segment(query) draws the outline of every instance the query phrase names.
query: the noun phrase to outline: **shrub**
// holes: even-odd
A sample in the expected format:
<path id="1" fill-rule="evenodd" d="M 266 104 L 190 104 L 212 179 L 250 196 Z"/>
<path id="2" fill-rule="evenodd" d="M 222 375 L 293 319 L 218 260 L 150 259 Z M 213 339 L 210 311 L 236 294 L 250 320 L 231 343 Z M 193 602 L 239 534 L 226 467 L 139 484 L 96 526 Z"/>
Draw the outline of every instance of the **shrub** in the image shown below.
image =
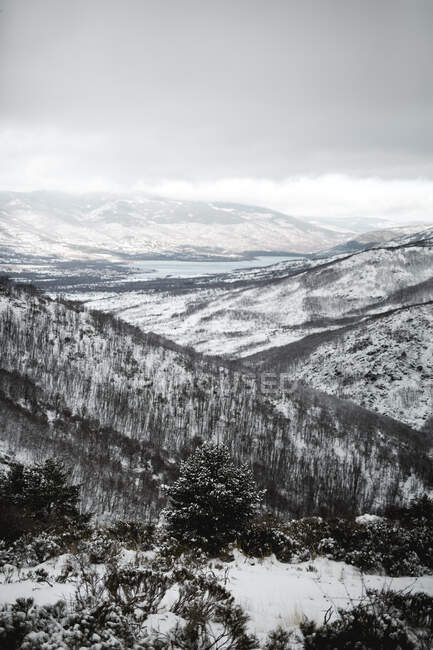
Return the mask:
<path id="1" fill-rule="evenodd" d="M 6 545 L 4 542 L 0 549 L 0 566 L 7 564 L 11 564 L 22 567 L 31 567 L 41 563 L 61 553 L 64 547 L 62 537 L 45 533 L 42 533 L 33 538 L 30 534 L 21 537 L 12 544 Z"/>
<path id="2" fill-rule="evenodd" d="M 145 524 L 133 521 L 122 521 L 120 520 L 108 528 L 108 532 L 112 537 L 126 546 L 141 550 L 148 550 L 152 548 L 155 540 L 155 524 Z"/>
<path id="3" fill-rule="evenodd" d="M 252 522 L 239 538 L 239 545 L 244 552 L 252 556 L 261 557 L 274 553 L 280 561 L 305 561 L 316 555 L 324 555 L 335 560 L 344 561 L 357 567 L 365 572 L 385 573 L 391 576 L 410 575 L 414 576 L 433 572 L 433 518 L 427 518 L 430 508 L 430 500 L 423 499 L 412 504 L 406 509 L 400 509 L 400 516 L 391 521 L 383 518 L 365 523 L 361 523 L 348 519 L 323 519 L 319 517 L 296 520 L 285 523 L 272 516 L 263 517 Z"/>
<path id="4" fill-rule="evenodd" d="M 257 519 L 241 534 L 238 540 L 239 545 L 242 551 L 253 557 L 264 557 L 273 554 L 282 562 L 291 562 L 294 558 L 299 559 L 300 554 L 305 560 L 305 552 L 296 541 L 289 537 L 284 530 L 284 527 L 277 518 L 270 515 Z"/>
<path id="5" fill-rule="evenodd" d="M 167 648 L 203 649 L 208 648 L 224 648 L 236 650 L 252 650 L 257 647 L 257 639 L 252 635 L 248 634 L 246 626 L 248 619 L 240 606 L 236 605 L 232 596 L 216 579 L 214 575 L 200 570 L 193 572 L 186 569 L 175 572 L 174 578 L 179 582 L 179 597 L 170 610 L 187 621 L 183 626 L 178 625 L 169 636 Z"/>
<path id="6" fill-rule="evenodd" d="M 82 540 L 78 545 L 78 552 L 87 556 L 87 559 L 90 564 L 97 564 L 111 561 L 115 557 L 117 556 L 121 548 L 119 541 L 113 538 L 108 531 L 95 529 L 92 533 L 89 539 Z"/>
<path id="7" fill-rule="evenodd" d="M 433 647 L 433 599 L 423 594 L 405 594 L 389 592 L 381 593 L 370 591 L 363 602 L 350 611 L 339 610 L 339 619 L 317 628 L 314 623 L 306 622 L 301 625 L 306 650 L 348 650 L 355 648 L 362 650 L 370 650 L 374 648 L 390 650 L 421 650 Z"/>
<path id="8" fill-rule="evenodd" d="M 115 605 L 104 602 L 95 607 L 68 613 L 65 603 L 61 602 L 53 606 L 40 607 L 33 604 L 32 599 L 18 599 L 14 604 L 3 607 L 0 611 L 0 639 L 2 650 L 61 650 L 122 650 L 133 647 L 151 650 L 152 646 L 147 644 L 145 632 L 141 631 L 141 638 L 137 640 L 137 631 L 123 615 Z"/>
<path id="9" fill-rule="evenodd" d="M 155 613 L 159 604 L 166 593 L 171 581 L 168 575 L 158 570 L 151 567 L 138 567 L 132 566 L 120 567 L 115 566 L 110 569 L 105 579 L 105 586 L 111 598 L 115 604 L 119 606 L 124 615 L 137 616 L 139 611 L 140 618 L 144 619 L 151 613 Z"/>
<path id="10" fill-rule="evenodd" d="M 385 573 L 390 576 L 409 575 L 419 575 L 433 572 L 433 519 L 428 521 L 424 518 L 407 520 L 405 524 L 384 519 L 367 523 L 360 523 L 347 519 L 329 519 L 314 518 L 292 521 L 282 527 L 284 534 L 302 549 L 308 550 L 311 556 L 318 555 L 326 555 L 331 559 L 343 561 L 358 567 L 363 571 Z"/>
<path id="11" fill-rule="evenodd" d="M 292 630 L 289 632 L 280 627 L 269 634 L 268 639 L 264 647 L 264 650 L 291 650 L 294 648 L 299 648 L 303 646 L 302 640 L 300 640 L 296 631 Z"/>

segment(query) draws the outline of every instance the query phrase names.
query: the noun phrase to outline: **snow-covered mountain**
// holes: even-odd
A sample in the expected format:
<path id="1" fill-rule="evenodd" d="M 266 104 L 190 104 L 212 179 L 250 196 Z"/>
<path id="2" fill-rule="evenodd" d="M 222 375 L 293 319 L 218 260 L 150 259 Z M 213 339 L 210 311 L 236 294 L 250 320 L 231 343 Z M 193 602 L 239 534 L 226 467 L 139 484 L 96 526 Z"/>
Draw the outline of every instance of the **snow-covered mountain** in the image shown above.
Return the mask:
<path id="1" fill-rule="evenodd" d="M 365 407 L 389 415 L 418 428 L 426 426 L 433 417 L 433 302 L 424 305 L 407 307 L 393 311 L 381 317 L 363 320 L 360 324 L 318 345 L 310 355 L 291 366 L 291 376 L 306 382 L 313 387 L 355 402 Z"/>
<path id="2" fill-rule="evenodd" d="M 354 252 L 358 250 L 363 250 L 374 247 L 387 245 L 394 246 L 415 241 L 427 240 L 433 233 L 433 226 L 420 224 L 412 225 L 398 226 L 363 232 L 357 235 L 352 239 L 337 245 L 327 252 L 328 255 Z"/>
<path id="3" fill-rule="evenodd" d="M 342 229 L 330 229 L 312 224 L 269 209 L 238 204 L 179 201 L 139 195 L 122 197 L 111 195 L 73 195 L 43 192 L 25 193 L 1 192 L 0 197 L 0 252 L 25 255 L 34 255 L 67 259 L 106 259 L 117 260 L 125 257 L 161 254 L 194 255 L 239 255 L 249 251 L 278 251 L 304 253 L 326 249 L 350 238 L 353 232 Z"/>
<path id="4" fill-rule="evenodd" d="M 189 345 L 203 353 L 242 357 L 301 340 L 312 334 L 338 328 L 375 313 L 383 313 L 393 308 L 433 300 L 433 245 L 423 244 L 372 249 L 349 255 L 317 261 L 284 263 L 273 267 L 243 274 L 244 282 L 237 282 L 233 273 L 231 282 L 216 285 L 211 281 L 187 285 L 182 290 L 174 284 L 173 290 L 146 291 L 141 288 L 139 292 L 105 293 L 82 296 L 95 308 L 113 312 L 146 331 L 155 331 L 183 345 Z"/>
<path id="5" fill-rule="evenodd" d="M 158 509 L 161 503 L 160 485 L 173 473 L 173 462 L 186 454 L 199 439 L 225 441 L 235 457 L 249 462 L 261 486 L 268 488 L 267 503 L 281 512 L 316 512 L 325 505 L 331 513 L 345 507 L 363 511 L 416 494 L 431 483 L 430 468 L 425 453 L 429 446 L 428 438 L 405 425 L 336 398 L 289 382 L 269 393 L 241 365 L 236 368 L 207 359 L 137 330 L 102 313 L 90 313 L 76 304 L 51 299 L 33 290 L 2 281 L 0 290 L 0 438 L 7 449 L 40 460 L 48 456 L 60 456 L 75 468 L 76 479 L 85 485 L 85 505 L 100 514 L 110 512 L 125 517 L 143 516 L 145 509 Z"/>
<path id="6" fill-rule="evenodd" d="M 94 308 L 112 312 L 147 331 L 151 330 L 203 353 L 244 359 L 250 366 L 268 372 L 288 372 L 292 377 L 321 390 L 397 418 L 417 428 L 430 427 L 433 409 L 433 250 L 427 230 L 418 236 L 407 235 L 390 245 L 326 259 L 294 260 L 269 267 L 229 274 L 224 280 L 212 278 L 186 282 L 170 281 L 138 291 L 88 293 L 80 296 Z"/>

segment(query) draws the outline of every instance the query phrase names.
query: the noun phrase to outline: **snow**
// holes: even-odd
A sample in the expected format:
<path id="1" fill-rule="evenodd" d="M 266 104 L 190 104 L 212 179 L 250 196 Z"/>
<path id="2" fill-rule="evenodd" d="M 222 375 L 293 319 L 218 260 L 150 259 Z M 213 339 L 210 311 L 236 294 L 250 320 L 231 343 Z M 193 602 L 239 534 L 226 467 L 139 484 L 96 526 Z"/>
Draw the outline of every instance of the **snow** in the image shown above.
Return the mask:
<path id="1" fill-rule="evenodd" d="M 337 608 L 349 608 L 358 604 L 365 593 L 366 589 L 380 589 L 421 591 L 433 596 L 433 576 L 391 578 L 384 576 L 361 574 L 358 569 L 343 562 L 337 562 L 321 557 L 309 562 L 297 564 L 284 564 L 272 557 L 261 560 L 248 558 L 239 552 L 235 552 L 235 560 L 220 571 L 221 577 L 228 568 L 227 585 L 237 601 L 251 618 L 250 627 L 262 640 L 273 629 L 279 626 L 288 629 L 298 625 L 306 617 L 322 625 L 326 611 L 331 610 L 331 620 L 336 617 Z"/>
<path id="2" fill-rule="evenodd" d="M 366 525 L 380 521 L 383 518 L 377 515 L 371 514 L 366 513 L 355 518 L 356 523 L 361 524 L 366 524 Z"/>
<path id="3" fill-rule="evenodd" d="M 433 576 L 389 578 L 385 576 L 361 574 L 359 570 L 348 564 L 319 557 L 309 562 L 290 564 L 280 562 L 273 556 L 262 559 L 250 558 L 235 549 L 232 562 L 211 561 L 209 566 L 249 616 L 249 628 L 263 641 L 270 632 L 280 626 L 288 630 L 296 628 L 306 617 L 319 624 L 323 623 L 325 613 L 329 613 L 331 620 L 336 617 L 338 608 L 349 608 L 357 605 L 365 594 L 367 589 L 424 592 L 433 597 Z M 60 600 L 70 601 L 75 594 L 76 582 L 59 583 L 52 581 L 48 584 L 20 578 L 17 573 L 15 582 L 0 585 L 0 604 L 11 603 L 18 598 L 33 598 L 37 605 L 54 604 Z M 150 616 L 146 622 L 148 629 L 165 633 L 183 620 L 168 610 L 177 597 L 177 587 L 172 587 L 161 602 L 158 612 Z M 45 562 L 34 569 L 43 568 L 52 576 L 58 575 L 64 563 L 71 557 L 65 555 Z M 137 556 L 135 552 L 123 550 L 121 563 L 135 563 Z M 101 573 L 104 569 L 103 565 L 94 565 Z M 364 515 L 364 520 L 371 520 L 371 515 Z"/>
<path id="4" fill-rule="evenodd" d="M 68 601 L 73 598 L 76 590 L 76 585 L 71 583 L 55 583 L 51 585 L 30 580 L 24 580 L 22 581 L 0 585 L 0 604 L 12 603 L 18 598 L 32 598 L 37 605 L 42 606 L 56 603 L 61 600 Z"/>

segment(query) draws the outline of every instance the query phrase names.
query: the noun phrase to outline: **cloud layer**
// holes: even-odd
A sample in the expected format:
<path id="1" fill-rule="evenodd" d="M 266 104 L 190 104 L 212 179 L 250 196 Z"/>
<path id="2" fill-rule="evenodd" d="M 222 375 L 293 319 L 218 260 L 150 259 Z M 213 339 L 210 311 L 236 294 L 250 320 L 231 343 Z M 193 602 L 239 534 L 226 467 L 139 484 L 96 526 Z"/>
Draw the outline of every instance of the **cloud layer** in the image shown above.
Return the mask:
<path id="1" fill-rule="evenodd" d="M 75 0 L 71 2 L 60 0 L 2 0 L 0 23 L 0 188 L 111 189 L 127 189 L 137 186 L 174 189 L 189 197 L 224 198 L 268 205 L 299 215 L 338 214 L 394 214 L 396 218 L 431 215 L 431 183 L 433 172 L 433 3 L 429 0 L 347 0 L 218 0 L 125 0 Z"/>
<path id="2" fill-rule="evenodd" d="M 294 177 L 279 181 L 266 179 L 230 178 L 204 183 L 173 182 L 169 181 L 152 185 L 138 184 L 136 189 L 173 198 L 199 200 L 214 200 L 249 203 L 268 207 L 298 217 L 314 218 L 329 217 L 374 217 L 378 219 L 393 220 L 397 223 L 415 222 L 433 223 L 433 180 L 385 180 L 378 178 L 357 178 L 341 175 L 325 175 L 316 177 Z"/>

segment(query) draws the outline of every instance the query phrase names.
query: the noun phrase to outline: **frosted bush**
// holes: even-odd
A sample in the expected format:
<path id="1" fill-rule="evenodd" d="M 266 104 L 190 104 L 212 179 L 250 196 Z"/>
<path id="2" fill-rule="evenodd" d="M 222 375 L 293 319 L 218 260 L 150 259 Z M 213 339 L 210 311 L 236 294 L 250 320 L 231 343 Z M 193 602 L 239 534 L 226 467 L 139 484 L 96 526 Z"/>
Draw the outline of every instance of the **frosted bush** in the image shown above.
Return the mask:
<path id="1" fill-rule="evenodd" d="M 90 539 L 80 542 L 78 546 L 78 551 L 88 556 L 88 559 L 91 564 L 100 563 L 104 563 L 117 556 L 121 550 L 121 546 L 119 542 L 111 537 L 106 531 L 96 530 L 93 533 Z"/>

